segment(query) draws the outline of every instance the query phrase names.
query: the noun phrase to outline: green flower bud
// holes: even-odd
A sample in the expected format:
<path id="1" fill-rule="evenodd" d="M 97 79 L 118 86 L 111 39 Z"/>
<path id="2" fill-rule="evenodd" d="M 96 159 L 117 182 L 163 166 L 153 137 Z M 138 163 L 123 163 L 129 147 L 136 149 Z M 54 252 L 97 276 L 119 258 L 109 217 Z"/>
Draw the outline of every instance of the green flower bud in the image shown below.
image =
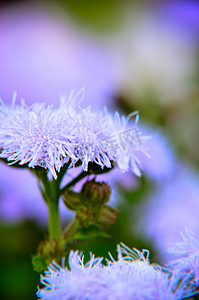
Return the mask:
<path id="1" fill-rule="evenodd" d="M 89 206 L 97 209 L 101 207 L 106 203 L 109 201 L 111 193 L 111 189 L 109 185 L 107 183 L 103 182 L 96 182 L 94 177 L 94 179 L 90 181 L 87 181 L 83 186 L 81 192 L 81 198 L 82 204 L 86 204 Z"/>
<path id="2" fill-rule="evenodd" d="M 46 240 L 41 242 L 38 249 L 37 254 L 32 257 L 32 261 L 34 270 L 40 273 L 43 272 L 52 261 L 53 260 L 58 261 L 56 262 L 60 263 L 62 258 L 65 254 L 59 247 L 56 241 L 55 240 L 49 241 L 50 240 Z"/>
<path id="3" fill-rule="evenodd" d="M 79 207 L 81 205 L 80 194 L 70 190 L 69 190 L 65 192 L 64 193 L 62 196 L 64 203 L 68 209 L 76 211 Z"/>
<path id="4" fill-rule="evenodd" d="M 50 241 L 48 240 L 44 240 L 46 241 L 42 241 L 39 246 L 38 251 L 39 255 L 46 258 L 55 256 L 58 251 L 58 246 L 56 241 L 54 240 Z"/>
<path id="5" fill-rule="evenodd" d="M 107 206 L 105 206 L 99 211 L 98 218 L 98 223 L 102 225 L 110 225 L 116 222 L 118 214 L 119 214 L 119 210 L 116 210 L 118 209 L 105 205 Z"/>
<path id="6" fill-rule="evenodd" d="M 86 205 L 84 206 L 83 206 L 79 209 L 76 212 L 76 218 L 81 228 L 83 226 L 86 227 L 87 227 L 91 225 L 96 223 L 96 214 L 92 208 Z"/>

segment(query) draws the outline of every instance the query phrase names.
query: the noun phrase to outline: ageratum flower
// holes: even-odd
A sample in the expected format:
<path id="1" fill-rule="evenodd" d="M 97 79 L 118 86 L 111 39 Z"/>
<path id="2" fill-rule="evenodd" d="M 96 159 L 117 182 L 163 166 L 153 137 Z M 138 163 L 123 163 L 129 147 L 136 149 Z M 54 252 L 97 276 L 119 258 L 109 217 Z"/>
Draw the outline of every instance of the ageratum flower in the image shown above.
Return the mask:
<path id="1" fill-rule="evenodd" d="M 173 289 L 177 289 L 180 285 L 184 290 L 184 296 L 188 296 L 192 292 L 199 291 L 199 242 L 198 233 L 187 228 L 181 233 L 183 242 L 178 243 L 174 244 L 169 247 L 168 251 L 174 254 L 179 258 L 170 262 L 167 266 L 171 269 L 173 273 L 172 280 Z"/>
<path id="2" fill-rule="evenodd" d="M 141 152 L 148 156 L 144 144 L 148 137 L 142 135 L 138 128 L 138 123 L 139 117 L 137 113 L 133 113 L 126 117 L 121 115 L 117 112 L 112 115 L 105 108 L 100 112 L 93 112 L 89 106 L 85 109 L 80 106 L 81 98 L 77 105 L 74 105 L 73 97 L 70 97 L 70 100 L 62 98 L 62 106 L 66 106 L 67 102 L 67 110 L 76 124 L 75 128 L 73 132 L 74 137 L 73 144 L 74 145 L 73 152 L 75 158 L 71 160 L 73 166 L 78 160 L 82 160 L 82 167 L 84 171 L 88 171 L 88 163 L 93 162 L 99 165 L 103 168 L 105 167 L 110 168 L 113 162 L 123 171 L 132 171 L 139 177 L 141 174 L 139 167 L 140 162 L 136 153 Z M 132 116 L 135 116 L 135 122 L 129 122 Z"/>
<path id="3" fill-rule="evenodd" d="M 69 157 L 73 155 L 70 151 L 70 140 L 72 129 L 74 125 L 70 117 L 61 109 L 54 109 L 53 106 L 47 106 L 46 108 L 44 103 L 40 104 L 36 103 L 29 107 L 23 105 L 19 106 L 12 105 L 9 110 L 6 105 L 2 104 L 0 107 L 1 120 L 0 125 L 0 158 L 7 158 L 8 161 L 12 163 L 19 163 L 19 165 L 28 164 L 28 167 L 40 166 L 48 169 L 55 178 L 57 177 L 56 172 L 58 172 L 63 164 L 69 160 Z"/>
<path id="4" fill-rule="evenodd" d="M 177 299 L 176 295 L 172 293 L 169 284 L 168 273 L 164 272 L 160 267 L 149 264 L 148 251 L 141 252 L 135 249 L 133 251 L 122 245 L 123 246 L 118 246 L 118 260 L 110 259 L 105 266 L 102 263 L 102 258 L 95 258 L 92 254 L 90 261 L 84 265 L 84 258 L 81 253 L 71 251 L 69 257 L 69 269 L 65 267 L 61 267 L 54 262 L 48 269 L 44 276 L 41 276 L 41 282 L 46 286 L 43 288 L 38 290 L 37 294 L 40 299 L 47 300 L 55 299 L 66 300 L 70 299 L 79 300 L 119 300 L 126 299 L 124 300 L 141 299 L 149 300 L 163 299 L 168 300 Z"/>
<path id="5" fill-rule="evenodd" d="M 139 164 L 135 151 L 140 151 L 147 154 L 144 147 L 144 142 L 147 137 L 142 137 L 137 127 L 138 119 L 138 115 L 136 115 L 134 124 L 130 126 L 129 120 L 132 115 L 128 117 L 120 116 L 118 112 L 113 116 L 105 110 L 98 113 L 91 111 L 91 106 L 85 109 L 80 106 L 83 96 L 83 89 L 76 94 L 72 91 L 68 99 L 62 99 L 59 108 L 36 103 L 29 107 L 24 104 L 18 105 L 13 104 L 10 108 L 2 103 L 0 106 L 0 158 L 6 158 L 11 164 L 16 163 L 21 165 L 28 164 L 28 167 L 33 167 L 40 166 L 48 169 L 55 179 L 63 164 L 71 160 L 70 167 L 74 167 L 77 162 L 81 162 L 83 171 L 88 171 L 88 166 L 89 162 L 94 162 L 103 169 L 104 167 L 111 168 L 112 164 L 116 165 L 123 171 L 132 170 L 135 174 L 140 175 Z"/>

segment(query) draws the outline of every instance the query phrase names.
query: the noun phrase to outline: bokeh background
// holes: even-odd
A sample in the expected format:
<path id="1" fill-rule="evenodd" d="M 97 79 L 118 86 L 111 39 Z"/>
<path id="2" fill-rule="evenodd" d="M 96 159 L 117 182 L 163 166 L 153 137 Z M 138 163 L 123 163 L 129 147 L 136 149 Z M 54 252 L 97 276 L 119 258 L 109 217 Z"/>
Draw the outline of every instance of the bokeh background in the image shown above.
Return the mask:
<path id="1" fill-rule="evenodd" d="M 17 102 L 24 98 L 28 105 L 34 102 L 44 102 L 58 106 L 60 95 L 68 95 L 71 89 L 79 90 L 83 86 L 86 92 L 84 106 L 92 105 L 96 111 L 106 105 L 110 111 L 118 110 L 126 115 L 135 110 L 140 111 L 140 125 L 143 131 L 152 136 L 149 146 L 150 160 L 141 159 L 143 175 L 140 179 L 129 173 L 120 175 L 117 171 L 107 179 L 113 187 L 112 204 L 120 210 L 118 221 L 107 230 L 111 238 L 102 238 L 92 241 L 77 242 L 73 247 L 87 253 L 91 251 L 98 255 L 108 257 L 108 250 L 116 257 L 116 245 L 121 241 L 130 247 L 150 249 L 151 261 L 163 264 L 172 257 L 167 252 L 168 244 L 180 240 L 180 232 L 186 226 L 191 229 L 199 229 L 198 213 L 199 209 L 199 2 L 191 0 L 181 1 L 143 1 L 111 0 L 91 1 L 87 0 L 29 1 L 8 1 L 0 1 L 0 98 L 6 103 L 11 103 L 14 91 L 17 91 Z M 0 263 L 1 267 L 0 286 L 1 299 L 10 300 L 36 299 L 36 291 L 40 276 L 32 270 L 31 255 L 35 254 L 39 243 L 47 232 L 47 212 L 38 190 L 36 181 L 27 170 L 15 170 L 0 163 Z M 60 202 L 63 227 L 72 216 Z"/>

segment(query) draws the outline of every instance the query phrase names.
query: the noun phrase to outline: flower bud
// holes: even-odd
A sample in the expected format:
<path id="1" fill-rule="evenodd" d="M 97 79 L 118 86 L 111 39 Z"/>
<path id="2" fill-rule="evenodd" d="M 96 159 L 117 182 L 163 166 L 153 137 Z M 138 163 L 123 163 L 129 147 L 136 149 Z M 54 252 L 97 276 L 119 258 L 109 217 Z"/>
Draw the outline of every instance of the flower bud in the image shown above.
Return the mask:
<path id="1" fill-rule="evenodd" d="M 109 201 L 111 193 L 111 189 L 109 185 L 107 183 L 103 182 L 96 182 L 94 177 L 94 179 L 90 181 L 87 181 L 83 186 L 81 192 L 81 197 L 82 203 L 92 207 L 95 208 L 99 208 Z"/>
<path id="2" fill-rule="evenodd" d="M 68 209 L 76 211 L 79 207 L 81 203 L 80 198 L 80 194 L 70 190 L 67 191 L 63 193 L 65 194 L 62 195 L 64 203 Z"/>
<path id="3" fill-rule="evenodd" d="M 98 223 L 102 225 L 110 225 L 115 223 L 117 219 L 118 213 L 119 215 L 119 210 L 116 210 L 118 209 L 105 205 L 107 206 L 105 206 L 99 211 L 98 218 Z"/>
<path id="4" fill-rule="evenodd" d="M 48 240 L 44 240 L 46 241 L 42 241 L 39 246 L 38 251 L 39 255 L 46 258 L 47 257 L 51 257 L 55 256 L 55 255 L 58 251 L 58 246 L 56 241 L 54 240 L 50 241 Z"/>
<path id="5" fill-rule="evenodd" d="M 62 250 L 60 250 L 58 245 L 56 241 L 55 240 L 49 241 L 50 240 L 46 240 L 41 242 L 38 249 L 37 254 L 32 257 L 32 262 L 34 270 L 40 273 L 47 269 L 47 265 L 48 265 L 53 261 L 51 260 L 56 260 L 57 262 L 61 262 L 61 258 L 63 257 L 64 253 Z"/>

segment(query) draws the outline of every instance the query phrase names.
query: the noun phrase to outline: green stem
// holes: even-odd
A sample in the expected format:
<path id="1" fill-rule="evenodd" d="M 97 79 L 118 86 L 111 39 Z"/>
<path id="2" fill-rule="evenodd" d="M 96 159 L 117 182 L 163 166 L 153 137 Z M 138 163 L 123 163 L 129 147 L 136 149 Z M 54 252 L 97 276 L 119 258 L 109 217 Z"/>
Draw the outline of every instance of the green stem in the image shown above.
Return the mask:
<path id="1" fill-rule="evenodd" d="M 59 244 L 61 236 L 61 233 L 60 218 L 58 204 L 58 199 L 49 199 L 47 202 L 49 214 L 49 238 L 51 241 L 54 240 Z M 53 200 L 55 201 L 52 201 Z"/>
<path id="2" fill-rule="evenodd" d="M 82 171 L 78 176 L 71 181 L 61 189 L 60 190 L 60 196 L 66 191 L 70 188 L 72 187 L 78 182 L 87 176 L 92 175 L 92 174 L 95 175 L 107 173 L 111 171 L 114 168 L 113 163 L 111 168 L 104 167 L 104 169 L 100 168 L 102 167 L 100 166 L 95 163 L 89 163 L 89 169 L 86 173 L 86 171 Z"/>
<path id="3" fill-rule="evenodd" d="M 61 195 L 70 188 L 72 187 L 78 182 L 84 178 L 89 175 L 88 172 L 82 171 L 84 172 L 82 172 L 75 178 L 66 185 L 60 190 L 60 195 Z"/>
<path id="4" fill-rule="evenodd" d="M 47 176 L 47 172 L 44 170 L 40 168 L 34 170 L 34 172 L 37 177 L 42 184 L 40 186 L 40 190 L 45 201 L 48 207 L 48 217 L 49 229 L 48 227 L 50 241 L 56 240 L 55 241 L 59 244 L 60 244 L 61 236 L 61 227 L 60 222 L 59 207 L 59 186 L 60 182 L 55 180 L 49 181 Z"/>

